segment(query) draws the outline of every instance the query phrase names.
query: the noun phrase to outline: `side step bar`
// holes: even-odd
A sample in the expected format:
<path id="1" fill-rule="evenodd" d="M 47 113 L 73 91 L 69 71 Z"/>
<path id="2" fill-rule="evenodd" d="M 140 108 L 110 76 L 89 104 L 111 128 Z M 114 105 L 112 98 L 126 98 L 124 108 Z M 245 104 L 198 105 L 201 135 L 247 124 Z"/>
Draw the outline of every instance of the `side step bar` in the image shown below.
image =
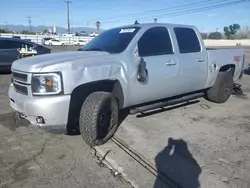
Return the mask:
<path id="1" fill-rule="evenodd" d="M 185 96 L 181 96 L 183 97 L 168 100 L 163 102 L 159 102 L 144 106 L 135 108 L 130 110 L 130 114 L 133 114 L 145 112 L 151 110 L 158 108 L 164 107 L 177 104 L 179 103 L 186 102 L 190 100 L 193 100 L 204 96 L 205 94 L 203 91 L 202 93 L 198 93 L 192 94 Z"/>

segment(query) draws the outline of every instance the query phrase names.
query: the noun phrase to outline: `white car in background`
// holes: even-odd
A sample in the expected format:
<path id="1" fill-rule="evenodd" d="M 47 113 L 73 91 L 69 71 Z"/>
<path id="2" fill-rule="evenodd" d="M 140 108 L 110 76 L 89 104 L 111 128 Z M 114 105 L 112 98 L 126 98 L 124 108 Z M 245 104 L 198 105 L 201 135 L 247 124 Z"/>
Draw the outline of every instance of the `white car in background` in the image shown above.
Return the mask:
<path id="1" fill-rule="evenodd" d="M 65 33 L 60 36 L 71 37 L 75 36 L 75 34 L 73 33 Z"/>
<path id="2" fill-rule="evenodd" d="M 84 45 L 85 45 L 89 42 L 85 40 L 77 40 L 79 41 L 74 41 L 74 45 L 79 45 L 77 46 Z"/>
<path id="3" fill-rule="evenodd" d="M 99 35 L 99 34 L 95 32 L 91 32 L 90 35 L 90 37 L 95 37 Z"/>
<path id="4" fill-rule="evenodd" d="M 45 45 L 56 46 L 64 46 L 67 44 L 65 42 L 61 42 L 61 41 L 54 39 L 50 39 L 52 40 L 47 40 L 45 41 Z"/>

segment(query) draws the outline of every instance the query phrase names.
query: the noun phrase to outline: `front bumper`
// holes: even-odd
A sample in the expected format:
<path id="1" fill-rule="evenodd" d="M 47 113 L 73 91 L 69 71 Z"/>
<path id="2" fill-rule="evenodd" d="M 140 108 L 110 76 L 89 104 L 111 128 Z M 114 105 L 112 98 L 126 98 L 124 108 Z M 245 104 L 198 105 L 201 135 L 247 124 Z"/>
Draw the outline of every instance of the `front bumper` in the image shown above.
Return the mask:
<path id="1" fill-rule="evenodd" d="M 15 91 L 13 84 L 11 84 L 9 88 L 9 92 L 10 106 L 16 111 L 22 114 L 22 117 L 26 119 L 33 125 L 41 126 L 42 127 L 61 128 L 65 129 L 67 124 L 70 100 L 70 95 L 55 96 L 35 97 L 26 96 L 19 93 Z M 41 118 L 44 120 L 43 122 L 39 121 Z"/>

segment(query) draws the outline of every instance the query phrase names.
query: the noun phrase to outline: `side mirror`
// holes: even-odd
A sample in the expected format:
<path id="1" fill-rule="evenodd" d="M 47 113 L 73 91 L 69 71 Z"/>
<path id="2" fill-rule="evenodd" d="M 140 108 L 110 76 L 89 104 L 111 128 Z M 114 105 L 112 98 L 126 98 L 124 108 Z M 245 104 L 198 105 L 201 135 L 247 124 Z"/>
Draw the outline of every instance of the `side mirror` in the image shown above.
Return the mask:
<path id="1" fill-rule="evenodd" d="M 140 82 L 145 82 L 147 78 L 148 72 L 146 68 L 146 63 L 143 58 L 140 58 L 139 65 L 138 63 L 137 76 L 137 80 Z"/>

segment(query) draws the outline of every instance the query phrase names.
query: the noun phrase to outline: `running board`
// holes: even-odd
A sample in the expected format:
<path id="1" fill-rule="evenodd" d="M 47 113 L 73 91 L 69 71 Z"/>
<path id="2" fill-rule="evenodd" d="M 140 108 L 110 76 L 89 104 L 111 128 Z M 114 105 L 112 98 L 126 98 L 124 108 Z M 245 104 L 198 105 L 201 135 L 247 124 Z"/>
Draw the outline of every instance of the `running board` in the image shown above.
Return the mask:
<path id="1" fill-rule="evenodd" d="M 145 112 L 151 110 L 158 108 L 164 107 L 168 106 L 173 105 L 184 102 L 188 102 L 189 100 L 193 100 L 204 96 L 205 94 L 203 91 L 202 93 L 198 93 L 192 94 L 185 96 L 183 96 L 179 98 L 171 99 L 163 102 L 159 102 L 144 106 L 135 108 L 130 110 L 130 114 L 133 114 Z"/>

